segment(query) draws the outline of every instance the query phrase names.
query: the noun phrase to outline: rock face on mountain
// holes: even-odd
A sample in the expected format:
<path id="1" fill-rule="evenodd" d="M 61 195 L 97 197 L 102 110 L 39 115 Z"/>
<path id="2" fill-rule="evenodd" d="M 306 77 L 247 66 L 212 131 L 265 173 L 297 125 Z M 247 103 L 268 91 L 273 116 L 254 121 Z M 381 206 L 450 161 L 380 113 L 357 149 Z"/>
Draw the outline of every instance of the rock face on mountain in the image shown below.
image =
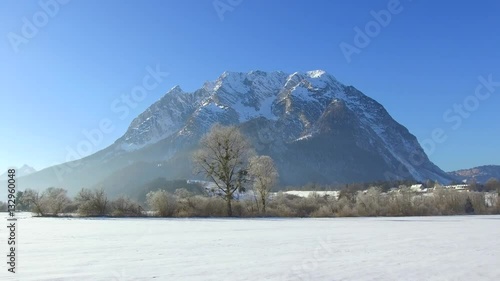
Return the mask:
<path id="1" fill-rule="evenodd" d="M 475 181 L 479 183 L 486 183 L 489 179 L 494 178 L 500 180 L 500 165 L 487 165 L 483 166 L 476 167 L 469 169 L 465 169 L 449 172 L 450 175 L 461 180 L 467 180 L 467 182 Z"/>
<path id="2" fill-rule="evenodd" d="M 36 185 L 44 188 L 51 185 L 64 186 L 70 189 L 102 184 L 113 191 L 148 181 L 158 176 L 170 178 L 192 178 L 191 152 L 195 149 L 200 138 L 215 123 L 238 125 L 251 141 L 258 153 L 272 156 L 279 168 L 281 184 L 330 183 L 342 183 L 401 178 L 428 179 L 448 182 L 453 178 L 430 162 L 414 136 L 403 126 L 395 121 L 380 104 L 351 86 L 343 85 L 328 73 L 319 70 L 302 73 L 294 73 L 253 71 L 248 73 L 225 72 L 216 81 L 208 82 L 194 92 L 185 92 L 177 85 L 133 121 L 125 134 L 109 147 L 81 160 L 46 169 L 25 178 L 24 183 L 28 186 Z"/>

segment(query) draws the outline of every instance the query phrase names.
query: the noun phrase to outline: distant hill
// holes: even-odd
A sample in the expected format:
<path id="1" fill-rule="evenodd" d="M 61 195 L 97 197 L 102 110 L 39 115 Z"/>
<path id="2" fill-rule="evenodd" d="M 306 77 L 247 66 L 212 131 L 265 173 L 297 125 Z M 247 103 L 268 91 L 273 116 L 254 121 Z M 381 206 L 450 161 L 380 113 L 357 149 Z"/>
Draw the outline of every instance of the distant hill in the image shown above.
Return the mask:
<path id="1" fill-rule="evenodd" d="M 38 172 L 34 168 L 26 164 L 19 168 L 15 168 L 16 170 L 16 177 L 26 176 L 33 173 Z M 6 180 L 8 175 L 7 170 L 6 172 L 0 175 L 0 180 Z"/>
<path id="2" fill-rule="evenodd" d="M 484 183 L 491 178 L 495 178 L 500 180 L 500 165 L 487 165 L 483 166 L 476 167 L 469 169 L 465 169 L 449 172 L 448 174 L 461 180 L 465 180 L 470 181 L 474 179 L 479 183 Z"/>

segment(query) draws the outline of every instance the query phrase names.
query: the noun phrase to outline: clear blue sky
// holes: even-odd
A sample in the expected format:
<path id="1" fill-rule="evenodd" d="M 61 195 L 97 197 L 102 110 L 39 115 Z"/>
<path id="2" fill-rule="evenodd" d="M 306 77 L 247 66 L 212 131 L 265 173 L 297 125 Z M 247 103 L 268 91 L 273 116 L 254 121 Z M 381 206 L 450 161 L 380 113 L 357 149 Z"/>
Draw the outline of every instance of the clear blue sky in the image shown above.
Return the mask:
<path id="1" fill-rule="evenodd" d="M 193 90 L 200 87 L 204 81 L 216 79 L 223 71 L 278 70 L 289 72 L 324 69 L 346 84 L 353 85 L 385 106 L 391 115 L 410 130 L 422 142 L 431 137 L 433 129 L 441 128 L 447 136 L 445 141 L 428 150 L 431 160 L 446 171 L 486 164 L 500 164 L 500 116 L 498 109 L 500 102 L 500 87 L 477 105 L 471 97 L 479 84 L 478 77 L 492 75 L 493 81 L 500 81 L 500 1 L 447 1 L 401 0 L 397 13 L 392 14 L 391 21 L 348 61 L 339 46 L 343 42 L 354 46 L 355 26 L 364 29 L 374 17 L 369 12 L 387 9 L 389 1 L 312 1 L 242 0 L 222 0 L 218 3 L 236 3 L 220 18 L 211 0 L 190 1 L 136 0 L 73 0 L 47 15 L 37 1 L 0 0 L 0 89 L 2 108 L 0 115 L 0 170 L 26 163 L 39 169 L 65 161 L 69 148 L 74 149 L 84 137 L 82 131 L 96 129 L 103 118 L 111 120 L 114 130 L 105 134 L 100 142 L 92 148 L 94 152 L 109 145 L 124 133 L 131 120 L 177 83 L 185 90 Z M 112 102 L 142 83 L 147 65 L 170 74 L 124 117 L 110 109 Z M 470 116 L 464 118 L 451 111 L 446 122 L 442 114 L 465 101 L 469 101 Z M 23 18 L 40 26 L 34 34 L 25 26 L 27 37 L 20 44 L 19 36 L 23 36 Z M 18 38 L 15 53 L 12 38 Z M 44 26 L 44 12 L 48 20 Z M 457 126 L 457 118 L 463 122 Z"/>

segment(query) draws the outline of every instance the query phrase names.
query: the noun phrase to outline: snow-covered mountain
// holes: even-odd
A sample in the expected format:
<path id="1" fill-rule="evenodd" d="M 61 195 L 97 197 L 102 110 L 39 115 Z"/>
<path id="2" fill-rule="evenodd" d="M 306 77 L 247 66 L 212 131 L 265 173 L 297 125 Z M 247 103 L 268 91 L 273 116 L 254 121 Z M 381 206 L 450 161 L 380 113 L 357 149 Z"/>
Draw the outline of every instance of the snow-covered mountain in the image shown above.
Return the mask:
<path id="1" fill-rule="evenodd" d="M 36 171 L 33 167 L 32 167 L 28 165 L 25 164 L 19 168 L 16 168 L 16 177 L 28 176 L 27 175 L 37 172 Z M 1 175 L 0 176 L 0 180 L 4 180 L 8 178 L 7 177 L 8 173 L 6 172 Z"/>
<path id="2" fill-rule="evenodd" d="M 346 86 L 324 71 L 317 70 L 303 73 L 299 72 L 294 73 L 253 71 L 247 73 L 237 72 L 225 72 L 215 81 L 207 82 L 194 92 L 185 92 L 177 86 L 133 120 L 125 134 L 109 147 L 95 154 L 67 165 L 50 168 L 26 178 L 25 183 L 53 181 L 55 175 L 61 185 L 82 187 L 99 183 L 118 187 L 123 182 L 137 184 L 156 176 L 175 178 L 192 178 L 190 155 L 202 135 L 215 123 L 238 125 L 249 138 L 259 153 L 271 155 L 277 163 L 283 184 L 302 184 L 310 182 L 327 183 L 340 183 L 401 178 L 428 179 L 449 182 L 452 177 L 430 162 L 414 136 L 403 126 L 395 121 L 379 103 L 365 95 L 352 86 Z"/>

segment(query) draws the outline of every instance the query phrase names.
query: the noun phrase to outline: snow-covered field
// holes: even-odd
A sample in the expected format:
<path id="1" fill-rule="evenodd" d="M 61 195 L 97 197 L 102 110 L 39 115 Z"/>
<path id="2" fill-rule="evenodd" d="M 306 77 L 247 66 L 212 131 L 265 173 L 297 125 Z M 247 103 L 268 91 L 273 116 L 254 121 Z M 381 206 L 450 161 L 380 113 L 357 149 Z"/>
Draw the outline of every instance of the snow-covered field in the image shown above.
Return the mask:
<path id="1" fill-rule="evenodd" d="M 6 263 L 1 267 L 0 280 L 211 280 L 215 281 L 244 280 L 467 280 L 500 280 L 500 216 L 480 216 L 385 218 L 286 219 L 100 219 L 32 218 L 24 213 L 18 227 L 18 274 L 8 273 Z M 5 237 L 2 255 L 6 256 L 7 238 L 5 214 L 1 214 L 5 226 L 1 227 L 0 237 Z"/>

